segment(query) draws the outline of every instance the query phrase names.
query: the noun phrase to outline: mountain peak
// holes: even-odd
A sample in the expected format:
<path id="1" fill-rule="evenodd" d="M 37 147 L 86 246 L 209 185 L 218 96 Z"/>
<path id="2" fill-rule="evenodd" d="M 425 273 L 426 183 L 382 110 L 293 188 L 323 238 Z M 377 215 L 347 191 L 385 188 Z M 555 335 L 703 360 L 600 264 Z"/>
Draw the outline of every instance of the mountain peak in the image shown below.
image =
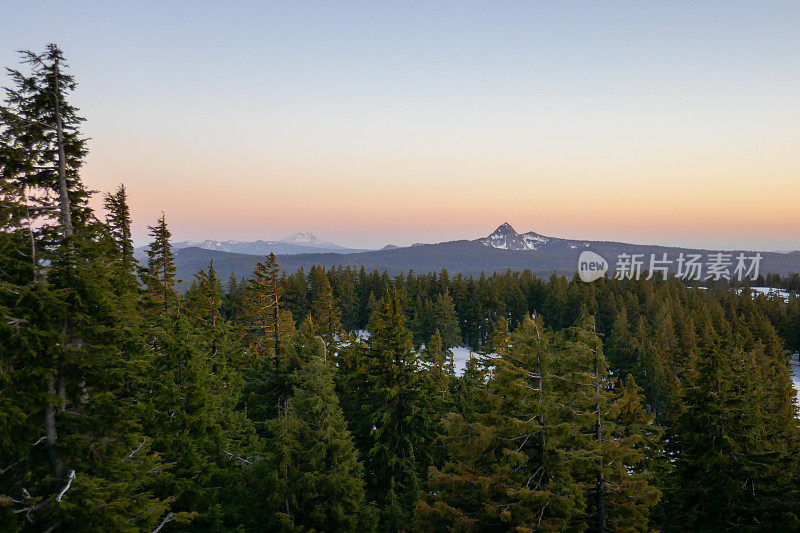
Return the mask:
<path id="1" fill-rule="evenodd" d="M 322 246 L 331 244 L 321 240 L 312 233 L 305 231 L 301 231 L 299 232 L 281 239 L 280 242 L 290 244 L 296 244 L 310 246 Z"/>
<path id="2" fill-rule="evenodd" d="M 517 235 L 516 231 L 508 222 L 504 222 L 495 230 L 493 234 L 513 235 Z"/>
<path id="3" fill-rule="evenodd" d="M 519 234 L 508 222 L 504 222 L 489 236 L 480 240 L 484 245 L 499 249 L 510 250 L 538 250 L 540 246 L 546 244 L 550 239 L 533 232 L 529 232 L 524 234 Z"/>

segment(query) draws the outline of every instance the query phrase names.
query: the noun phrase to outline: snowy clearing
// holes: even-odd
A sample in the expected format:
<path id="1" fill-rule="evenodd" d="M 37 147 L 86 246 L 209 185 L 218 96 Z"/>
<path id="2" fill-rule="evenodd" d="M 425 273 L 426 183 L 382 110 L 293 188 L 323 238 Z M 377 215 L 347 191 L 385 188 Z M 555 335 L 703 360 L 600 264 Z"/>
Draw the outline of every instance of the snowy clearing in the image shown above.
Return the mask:
<path id="1" fill-rule="evenodd" d="M 793 354 L 791 357 L 792 378 L 798 401 L 799 406 L 800 404 L 800 361 L 798 361 L 798 354 Z"/>
<path id="2" fill-rule="evenodd" d="M 791 295 L 789 291 L 777 288 L 765 287 L 751 287 L 751 291 L 753 292 L 755 296 L 763 295 L 767 297 L 779 298 L 786 302 L 788 302 Z M 741 288 L 736 292 L 741 294 Z"/>
<path id="3" fill-rule="evenodd" d="M 466 367 L 466 363 L 472 355 L 473 352 L 466 346 L 459 346 L 461 347 L 452 348 L 451 351 L 453 355 L 454 366 L 457 375 L 462 375 Z"/>

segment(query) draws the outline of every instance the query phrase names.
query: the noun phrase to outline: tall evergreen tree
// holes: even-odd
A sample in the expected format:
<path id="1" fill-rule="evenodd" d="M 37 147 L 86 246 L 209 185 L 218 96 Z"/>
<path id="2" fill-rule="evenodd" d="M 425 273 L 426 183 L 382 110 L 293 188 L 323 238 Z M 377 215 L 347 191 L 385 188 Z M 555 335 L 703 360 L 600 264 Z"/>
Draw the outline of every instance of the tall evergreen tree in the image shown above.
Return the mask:
<path id="1" fill-rule="evenodd" d="M 247 285 L 246 281 L 238 279 L 234 273 L 231 273 L 228 279 L 223 297 L 223 306 L 221 312 L 227 319 L 234 323 L 238 322 L 240 314 L 243 312 L 245 295 Z"/>
<path id="2" fill-rule="evenodd" d="M 447 349 L 461 345 L 461 335 L 456 312 L 453 301 L 448 290 L 446 290 L 438 295 L 432 309 L 433 328 L 438 330 L 441 338 L 442 346 Z"/>
<path id="3" fill-rule="evenodd" d="M 195 320 L 198 327 L 207 333 L 210 344 L 210 354 L 213 359 L 217 358 L 220 341 L 220 337 L 226 337 L 228 333 L 228 325 L 221 316 L 221 309 L 223 302 L 223 295 L 221 282 L 217 275 L 212 259 L 207 269 L 202 269 L 195 276 L 195 280 L 186 295 L 186 309 L 190 316 Z"/>
<path id="4" fill-rule="evenodd" d="M 248 349 L 249 365 L 245 374 L 247 383 L 245 388 L 244 401 L 248 415 L 255 423 L 262 437 L 267 435 L 266 422 L 276 416 L 276 407 L 286 401 L 292 390 L 291 375 L 297 369 L 295 353 L 289 349 L 294 332 L 294 321 L 290 311 L 284 309 L 282 303 L 283 289 L 280 270 L 275 254 L 270 254 L 266 263 L 258 263 L 245 294 L 244 309 L 240 321 L 244 333 L 243 337 Z"/>
<path id="5" fill-rule="evenodd" d="M 284 308 L 291 312 L 293 316 L 298 322 L 302 322 L 310 310 L 309 285 L 308 279 L 302 266 L 300 270 L 292 274 L 285 276 L 282 282 L 282 304 Z M 316 267 L 311 267 L 313 271 Z"/>
<path id="6" fill-rule="evenodd" d="M 685 410 L 678 420 L 676 441 L 671 443 L 676 454 L 677 493 L 673 497 L 679 511 L 697 531 L 713 531 L 721 528 L 744 530 L 792 530 L 799 528 L 796 489 L 791 484 L 793 457 L 788 456 L 784 438 L 775 438 L 771 425 L 787 427 L 787 421 L 767 415 L 763 385 L 757 382 L 758 366 L 754 353 L 725 341 L 709 323 L 704 329 L 700 342 L 700 354 L 693 359 L 683 396 Z"/>
<path id="7" fill-rule="evenodd" d="M 341 318 L 342 326 L 346 331 L 351 332 L 361 327 L 358 321 L 359 317 L 359 302 L 355 283 L 356 277 L 354 272 L 350 268 L 344 269 L 340 269 L 336 271 L 337 275 L 332 282 L 335 299 L 342 313 Z"/>
<path id="8" fill-rule="evenodd" d="M 357 454 L 334 390 L 332 362 L 324 360 L 324 345 L 319 337 L 313 337 L 310 346 L 305 346 L 302 358 L 307 362 L 295 372 L 293 394 L 282 404 L 277 417 L 269 423 L 273 439 L 268 458 L 263 462 L 265 486 L 269 492 L 268 507 L 272 512 L 271 524 L 276 530 L 367 531 L 374 529 L 374 512 L 366 502 L 362 474 L 363 468 L 357 459 Z"/>
<path id="9" fill-rule="evenodd" d="M 284 290 L 281 283 L 281 272 L 275 255 L 270 253 L 266 263 L 258 263 L 250 281 L 250 286 L 246 296 L 246 329 L 253 340 L 253 346 L 260 357 L 272 358 L 278 363 L 282 358 L 285 345 L 289 338 L 282 336 L 283 328 L 281 317 L 282 304 L 281 300 Z"/>
<path id="10" fill-rule="evenodd" d="M 658 429 L 652 425 L 653 419 L 644 409 L 641 398 L 632 380 L 617 399 L 613 392 L 614 383 L 609 374 L 602 343 L 596 333 L 594 318 L 584 311 L 576 325 L 566 330 L 563 348 L 569 356 L 561 359 L 570 367 L 564 375 L 567 386 L 564 392 L 572 391 L 572 401 L 570 410 L 579 429 L 574 440 L 576 452 L 585 454 L 586 461 L 576 463 L 579 479 L 592 488 L 585 515 L 585 524 L 596 530 L 648 531 L 650 511 L 658 501 L 660 494 L 649 482 L 653 474 L 644 468 L 658 451 Z M 643 439 L 650 446 L 640 446 Z"/>
<path id="11" fill-rule="evenodd" d="M 23 51 L 23 62 L 31 68 L 31 75 L 10 69 L 13 86 L 6 91 L 6 104 L 2 110 L 2 166 L 4 204 L 9 204 L 8 188 L 12 187 L 12 211 L 3 214 L 3 248 L 0 254 L 3 290 L 0 306 L 6 314 L 0 342 L 0 402 L 3 406 L 0 441 L 11 444 L 0 449 L 0 462 L 9 466 L 0 480 L 2 519 L 11 531 L 26 526 L 36 530 L 72 529 L 105 530 L 145 529 L 153 526 L 169 504 L 149 493 L 150 472 L 161 467 L 160 460 L 151 450 L 139 420 L 138 400 L 132 392 L 143 371 L 142 360 L 124 351 L 133 325 L 129 306 L 122 306 L 114 285 L 119 279 L 108 266 L 115 258 L 105 241 L 105 231 L 87 205 L 88 195 L 78 173 L 86 153 L 76 109 L 69 104 L 68 95 L 75 87 L 74 79 L 66 72 L 62 52 L 53 44 L 42 55 Z M 17 258 L 24 258 L 25 269 Z"/>
<path id="12" fill-rule="evenodd" d="M 166 223 L 165 215 L 163 213 L 154 226 L 148 226 L 152 240 L 147 250 L 148 262 L 146 269 L 142 271 L 142 277 L 145 285 L 144 302 L 145 309 L 150 313 L 158 315 L 165 315 L 176 311 L 178 296 L 175 290 L 177 268 L 174 261 L 174 256 L 170 241 L 171 233 Z"/>
<path id="13" fill-rule="evenodd" d="M 328 356 L 335 357 L 338 347 L 338 340 L 342 333 L 341 312 L 335 303 L 331 286 L 327 276 L 323 270 L 319 268 L 320 273 L 311 278 L 314 280 L 313 289 L 312 316 L 318 333 L 325 342 L 326 350 Z"/>
<path id="14" fill-rule="evenodd" d="M 549 336 L 539 321 L 527 319 L 508 343 L 497 341 L 499 351 L 492 377 L 481 392 L 484 399 L 477 413 L 469 413 L 471 419 L 451 413 L 446 425 L 450 459 L 442 469 L 431 468 L 429 482 L 434 493 L 418 505 L 415 524 L 422 530 L 486 531 L 563 528 L 582 505 L 582 493 L 563 462 L 566 454 L 559 442 L 564 432 L 555 416 L 554 397 L 548 389 L 552 380 L 547 376 L 552 363 Z"/>
<path id="15" fill-rule="evenodd" d="M 198 273 L 185 305 L 170 307 L 170 315 L 159 315 L 149 318 L 151 348 L 154 353 L 153 372 L 149 379 L 147 426 L 154 440 L 153 445 L 172 466 L 160 473 L 154 486 L 156 493 L 174 500 L 173 509 L 192 518 L 192 527 L 219 531 L 245 522 L 244 507 L 248 502 L 244 489 L 248 477 L 246 472 L 253 460 L 252 456 L 260 451 L 253 427 L 238 407 L 244 383 L 234 364 L 240 357 L 229 336 L 230 328 L 219 315 L 221 303 L 221 288 L 213 266 Z"/>
<path id="16" fill-rule="evenodd" d="M 133 272 L 135 264 L 134 253 L 134 248 L 131 235 L 131 217 L 127 194 L 124 184 L 121 184 L 114 193 L 107 193 L 104 198 L 104 206 L 107 211 L 106 220 L 106 226 L 111 236 L 123 270 L 127 272 Z"/>
<path id="17" fill-rule="evenodd" d="M 410 333 L 405 327 L 404 313 L 398 292 L 393 288 L 378 304 L 369 324 L 370 336 L 363 345 L 356 348 L 350 385 L 358 387 L 356 411 L 351 417 L 357 441 L 361 447 L 364 459 L 368 494 L 382 511 L 381 529 L 393 531 L 407 529 L 410 524 L 410 514 L 419 490 L 417 454 L 425 450 L 428 444 L 425 433 L 430 427 L 422 408 L 418 370 Z"/>
<path id="18" fill-rule="evenodd" d="M 648 531 L 652 529 L 650 516 L 661 495 L 655 484 L 654 475 L 664 475 L 667 469 L 661 430 L 654 422 L 656 416 L 645 409 L 643 391 L 629 374 L 619 388 L 613 391 L 605 412 L 605 424 L 602 429 L 599 452 L 602 458 L 603 476 L 607 509 L 607 523 L 609 531 Z"/>
<path id="19" fill-rule="evenodd" d="M 20 52 L 23 65 L 30 67 L 28 73 L 15 69 L 7 69 L 13 85 L 5 89 L 6 100 L 0 111 L 3 125 L 2 142 L 17 172 L 16 178 L 22 182 L 40 232 L 47 242 L 51 244 L 72 236 L 76 226 L 85 226 L 93 216 L 87 204 L 90 195 L 81 182 L 79 172 L 87 151 L 79 128 L 83 120 L 69 101 L 69 95 L 77 86 L 75 79 L 68 71 L 62 51 L 54 44 L 49 44 L 41 54 L 30 51 Z M 58 209 L 52 209 L 55 197 Z"/>

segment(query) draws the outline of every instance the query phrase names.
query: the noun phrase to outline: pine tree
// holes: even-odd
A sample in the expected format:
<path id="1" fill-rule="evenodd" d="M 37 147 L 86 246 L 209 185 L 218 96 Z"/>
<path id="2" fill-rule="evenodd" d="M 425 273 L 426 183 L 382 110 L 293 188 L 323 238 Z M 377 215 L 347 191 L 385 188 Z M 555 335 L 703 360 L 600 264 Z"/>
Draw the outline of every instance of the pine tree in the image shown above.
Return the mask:
<path id="1" fill-rule="evenodd" d="M 290 346 L 294 333 L 294 321 L 290 312 L 282 307 L 283 290 L 280 269 L 274 254 L 270 254 L 266 263 L 258 263 L 249 284 L 245 297 L 245 308 L 241 319 L 245 342 L 248 347 L 250 362 L 248 370 L 245 374 L 247 383 L 244 395 L 248 416 L 255 424 L 262 436 L 266 435 L 266 422 L 276 416 L 276 407 L 286 400 L 292 391 L 291 375 L 297 368 Z"/>
<path id="2" fill-rule="evenodd" d="M 330 283 L 327 276 L 321 268 L 319 268 L 319 275 L 313 275 L 316 271 L 312 270 L 313 289 L 312 316 L 318 333 L 325 342 L 327 354 L 332 357 L 336 356 L 338 348 L 338 340 L 342 333 L 341 312 L 335 303 Z"/>
<path id="3" fill-rule="evenodd" d="M 250 286 L 246 296 L 246 329 L 253 341 L 253 345 L 259 357 L 273 358 L 279 365 L 283 354 L 283 349 L 288 338 L 282 335 L 281 299 L 283 292 L 280 269 L 275 254 L 270 254 L 266 263 L 258 263 L 250 281 Z"/>
<path id="4" fill-rule="evenodd" d="M 648 530 L 650 510 L 658 500 L 658 491 L 650 485 L 649 463 L 658 452 L 658 430 L 641 404 L 641 397 L 632 379 L 618 395 L 612 394 L 599 339 L 594 333 L 590 317 L 584 317 L 578 325 L 556 336 L 546 330 L 539 320 L 527 319 L 506 342 L 498 335 L 499 356 L 484 388 L 479 391 L 483 398 L 474 412 L 448 415 L 445 434 L 450 455 L 443 468 L 431 468 L 429 483 L 433 493 L 417 505 L 416 526 L 424 530 L 500 530 L 617 529 L 627 531 Z"/>
<path id="5" fill-rule="evenodd" d="M 122 293 L 114 290 L 118 278 L 108 266 L 116 257 L 107 245 L 106 232 L 87 205 L 88 195 L 78 173 L 86 150 L 79 129 L 81 120 L 66 98 L 76 83 L 66 72 L 61 50 L 51 44 L 43 55 L 23 52 L 24 62 L 33 70 L 30 76 L 11 69 L 13 87 L 7 90 L 7 104 L 3 109 L 2 151 L 3 203 L 13 202 L 9 214 L 4 213 L 0 273 L 4 290 L 0 303 L 8 322 L 0 339 L 0 402 L 3 406 L 0 442 L 11 444 L 0 449 L 0 463 L 8 465 L 0 482 L 3 521 L 13 530 L 25 524 L 34 529 L 62 529 L 115 530 L 150 529 L 169 505 L 149 492 L 150 472 L 162 467 L 159 457 L 150 450 L 150 439 L 143 434 L 134 390 L 145 368 L 141 359 L 129 351 L 130 331 L 136 327 Z"/>
<path id="6" fill-rule="evenodd" d="M 206 332 L 210 341 L 210 354 L 213 359 L 217 358 L 219 345 L 221 336 L 227 336 L 227 324 L 221 316 L 221 311 L 223 297 L 221 283 L 214 268 L 213 258 L 206 270 L 200 270 L 195 276 L 195 281 L 186 295 L 186 309 L 189 314 L 195 320 L 198 327 Z"/>
<path id="7" fill-rule="evenodd" d="M 439 330 L 443 347 L 447 349 L 461 345 L 461 336 L 459 326 L 459 320 L 455 310 L 454 304 L 449 292 L 446 290 L 438 295 L 432 309 L 433 321 L 434 328 Z"/>
<path id="8" fill-rule="evenodd" d="M 178 296 L 175 290 L 176 280 L 176 268 L 170 240 L 171 233 L 166 223 L 165 215 L 163 213 L 154 226 L 148 226 L 152 240 L 147 250 L 148 262 L 147 268 L 143 270 L 141 276 L 145 285 L 144 302 L 145 309 L 148 313 L 156 315 L 166 315 L 176 311 Z"/>
<path id="9" fill-rule="evenodd" d="M 104 200 L 104 206 L 107 211 L 106 220 L 106 226 L 114 244 L 122 271 L 132 273 L 135 269 L 134 248 L 131 235 L 131 219 L 126 190 L 122 183 L 115 192 L 106 194 Z"/>
<path id="10" fill-rule="evenodd" d="M 294 373 L 294 392 L 283 404 L 278 415 L 269 425 L 273 436 L 272 452 L 264 463 L 269 506 L 273 511 L 272 524 L 275 529 L 298 530 L 368 531 L 374 528 L 374 511 L 366 504 L 361 465 L 334 390 L 333 369 L 330 362 L 324 359 L 324 346 L 318 336 L 312 345 L 305 348 L 311 352 L 301 355 L 308 362 Z"/>
<path id="11" fill-rule="evenodd" d="M 453 395 L 454 411 L 468 418 L 472 414 L 478 411 L 481 401 L 480 397 L 482 389 L 494 369 L 498 355 L 508 349 L 510 341 L 510 334 L 507 320 L 503 317 L 499 317 L 488 343 L 481 347 L 478 354 L 472 354 L 466 363 L 464 373 L 455 382 Z"/>
<path id="12" fill-rule="evenodd" d="M 419 481 L 416 453 L 425 450 L 429 443 L 426 438 L 431 426 L 422 409 L 418 371 L 410 333 L 405 327 L 404 313 L 398 292 L 393 288 L 378 304 L 369 324 L 370 337 L 356 351 L 350 383 L 358 387 L 357 410 L 351 417 L 357 442 L 362 447 L 368 494 L 384 512 L 381 519 L 381 529 L 395 530 L 406 529 L 410 523 L 411 508 L 416 500 Z M 394 507 L 388 505 L 394 499 L 400 510 L 400 516 L 389 513 Z M 419 457 L 422 463 L 428 458 Z"/>
<path id="13" fill-rule="evenodd" d="M 658 312 L 650 329 L 645 327 L 642 317 L 636 331 L 636 343 L 639 354 L 637 368 L 640 379 L 646 377 L 645 395 L 652 410 L 661 415 L 664 411 L 668 399 L 674 395 L 676 384 L 676 375 L 680 368 L 675 368 L 679 363 L 676 353 L 677 340 L 674 335 L 674 328 L 671 317 L 666 309 L 662 308 Z"/>
<path id="14" fill-rule="evenodd" d="M 156 493 L 174 500 L 173 509 L 192 518 L 193 527 L 218 530 L 232 527 L 245 521 L 244 508 L 248 500 L 244 490 L 248 477 L 246 470 L 253 461 L 252 456 L 261 451 L 253 426 L 238 408 L 244 383 L 234 364 L 242 358 L 230 336 L 230 326 L 220 317 L 221 287 L 212 264 L 209 269 L 200 271 L 185 302 L 178 300 L 172 307 L 169 315 L 150 317 L 151 347 L 154 353 L 153 369 L 149 379 L 147 426 L 153 438 L 153 447 L 173 466 L 160 474 L 154 486 Z"/>
<path id="15" fill-rule="evenodd" d="M 575 447 L 577 475 L 588 486 L 594 485 L 592 498 L 588 500 L 584 523 L 602 532 L 609 530 L 648 531 L 650 511 L 659 499 L 659 491 L 650 484 L 651 473 L 644 469 L 648 456 L 657 453 L 652 444 L 657 443 L 658 429 L 652 425 L 652 418 L 643 410 L 642 401 L 632 380 L 617 399 L 612 392 L 614 384 L 608 373 L 608 365 L 603 354 L 602 343 L 596 333 L 594 319 L 584 310 L 576 325 L 566 331 L 564 348 L 569 356 L 561 359 L 570 367 L 563 375 L 566 383 L 571 384 L 572 397 L 570 410 L 579 429 L 573 442 Z M 639 441 L 646 436 L 650 448 L 639 448 Z M 637 430 L 636 422 L 647 425 Z M 579 460 L 581 455 L 587 458 L 583 461 Z"/>
<path id="16" fill-rule="evenodd" d="M 797 426 L 797 422 L 768 416 L 767 412 L 770 408 L 761 384 L 757 381 L 758 365 L 756 354 L 722 338 L 709 323 L 705 323 L 700 342 L 700 353 L 692 360 L 682 399 L 686 410 L 678 417 L 676 441 L 671 443 L 676 456 L 675 486 L 680 490 L 672 496 L 672 502 L 696 531 L 712 531 L 720 528 L 782 530 L 793 530 L 799 528 L 796 491 L 791 482 L 793 458 L 786 455 L 785 438 L 775 438 L 774 427 Z"/>
<path id="17" fill-rule="evenodd" d="M 415 524 L 422 530 L 502 530 L 565 529 L 582 510 L 584 494 L 581 485 L 572 476 L 576 459 L 570 451 L 574 424 L 560 413 L 558 407 L 564 401 L 553 388 L 558 382 L 551 373 L 558 360 L 549 337 L 540 320 L 527 318 L 505 346 L 501 345 L 495 369 L 483 392 L 485 398 L 479 411 L 471 415 L 472 420 L 452 413 L 446 422 L 446 435 L 451 460 L 441 469 L 431 468 L 429 483 L 434 493 L 418 505 Z"/>
<path id="18" fill-rule="evenodd" d="M 428 439 L 431 443 L 429 455 L 431 463 L 439 466 L 443 463 L 446 453 L 440 442 L 434 442 L 434 435 L 443 434 L 442 421 L 449 412 L 455 409 L 455 403 L 453 397 L 454 383 L 456 378 L 452 354 L 447 350 L 443 349 L 441 337 L 437 329 L 419 356 L 421 365 L 420 386 L 420 393 L 423 400 L 422 404 L 425 411 L 423 418 L 430 424 Z"/>
<path id="19" fill-rule="evenodd" d="M 428 341 L 433 331 L 433 319 L 432 315 L 433 311 L 433 304 L 429 297 L 417 294 L 408 311 L 409 320 L 408 321 L 408 328 L 411 331 L 415 349 L 421 347 L 424 343 Z"/>
<path id="20" fill-rule="evenodd" d="M 235 323 L 243 311 L 246 286 L 246 281 L 239 281 L 234 273 L 230 273 L 223 297 L 223 305 L 221 311 L 225 318 Z"/>
<path id="21" fill-rule="evenodd" d="M 282 304 L 284 308 L 291 312 L 293 317 L 299 322 L 302 322 L 310 310 L 309 285 L 307 277 L 302 266 L 299 271 L 286 276 L 282 284 L 283 291 L 282 296 Z M 316 267 L 312 267 L 312 272 Z"/>
<path id="22" fill-rule="evenodd" d="M 437 328 L 429 342 L 420 354 L 420 358 L 428 371 L 437 391 L 437 395 L 445 401 L 450 395 L 451 382 L 455 377 L 455 371 L 452 353 L 443 347 L 442 338 Z"/>
<path id="23" fill-rule="evenodd" d="M 106 195 L 104 205 L 107 211 L 105 226 L 105 233 L 107 244 L 106 254 L 109 260 L 109 268 L 115 295 L 120 312 L 127 314 L 127 321 L 130 325 L 126 331 L 128 338 L 125 344 L 132 344 L 137 346 L 125 346 L 123 350 L 127 353 L 137 353 L 142 355 L 145 349 L 143 345 L 143 336 L 140 328 L 139 311 L 137 303 L 140 288 L 136 273 L 137 269 L 137 263 L 133 255 L 134 248 L 131 235 L 131 220 L 125 187 L 121 185 L 115 193 Z"/>
<path id="24" fill-rule="evenodd" d="M 616 315 L 612 327 L 611 332 L 606 341 L 605 348 L 610 363 L 615 370 L 625 375 L 633 372 L 636 367 L 637 359 L 638 354 L 635 341 L 631 333 L 626 309 L 623 307 Z"/>
<path id="25" fill-rule="evenodd" d="M 87 204 L 90 194 L 83 186 L 78 174 L 86 154 L 85 139 L 81 136 L 80 125 L 85 120 L 78 115 L 78 110 L 69 103 L 69 95 L 77 86 L 74 77 L 69 73 L 61 50 L 54 44 L 49 44 L 41 55 L 28 50 L 20 52 L 22 63 L 31 69 L 28 74 L 16 69 L 7 69 L 13 85 L 6 88 L 6 103 L 0 110 L 3 125 L 2 142 L 16 170 L 16 177 L 23 186 L 23 193 L 30 201 L 28 208 L 36 219 L 43 239 L 51 245 L 73 235 L 76 226 L 85 226 L 93 216 Z M 58 200 L 58 209 L 52 209 L 51 200 L 54 195 Z"/>
<path id="26" fill-rule="evenodd" d="M 662 430 L 654 423 L 655 415 L 647 411 L 643 404 L 643 391 L 629 374 L 620 387 L 612 393 L 605 411 L 603 432 L 599 450 L 602 457 L 603 475 L 606 484 L 607 522 L 609 531 L 651 531 L 650 516 L 660 497 L 660 491 L 654 487 L 654 473 L 663 474 L 667 468 L 663 457 Z"/>
<path id="27" fill-rule="evenodd" d="M 346 331 L 351 332 L 360 328 L 361 326 L 358 321 L 359 315 L 359 305 L 355 282 L 356 277 L 354 273 L 350 268 L 336 270 L 337 275 L 332 281 L 335 300 L 342 313 L 341 318 L 342 326 Z"/>

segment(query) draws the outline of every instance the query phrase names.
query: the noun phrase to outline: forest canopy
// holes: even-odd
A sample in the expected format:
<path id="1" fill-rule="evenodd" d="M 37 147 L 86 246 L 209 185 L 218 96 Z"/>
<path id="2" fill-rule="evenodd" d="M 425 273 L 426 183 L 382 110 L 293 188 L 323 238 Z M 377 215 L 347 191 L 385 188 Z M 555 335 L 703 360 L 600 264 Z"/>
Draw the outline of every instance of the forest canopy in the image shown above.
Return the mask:
<path id="1" fill-rule="evenodd" d="M 703 291 L 670 279 L 583 282 L 561 276 L 542 279 L 527 271 L 452 276 L 446 271 L 397 275 L 343 267 L 284 273 L 273 254 L 246 278 L 221 280 L 212 263 L 195 274 L 189 289 L 179 294 L 167 215 L 152 222 L 146 265 L 134 260 L 130 208 L 124 184 L 104 195 L 103 209 L 93 210 L 80 173 L 88 150 L 80 113 L 69 101 L 76 83 L 58 46 L 50 45 L 41 53 L 22 52 L 20 69 L 10 69 L 0 119 L 0 528 L 4 531 L 743 531 L 788 531 L 800 529 L 797 402 L 790 375 L 790 356 L 800 350 L 800 300 L 753 296 L 720 283 Z M 464 345 L 475 353 L 458 370 L 452 350 Z"/>

